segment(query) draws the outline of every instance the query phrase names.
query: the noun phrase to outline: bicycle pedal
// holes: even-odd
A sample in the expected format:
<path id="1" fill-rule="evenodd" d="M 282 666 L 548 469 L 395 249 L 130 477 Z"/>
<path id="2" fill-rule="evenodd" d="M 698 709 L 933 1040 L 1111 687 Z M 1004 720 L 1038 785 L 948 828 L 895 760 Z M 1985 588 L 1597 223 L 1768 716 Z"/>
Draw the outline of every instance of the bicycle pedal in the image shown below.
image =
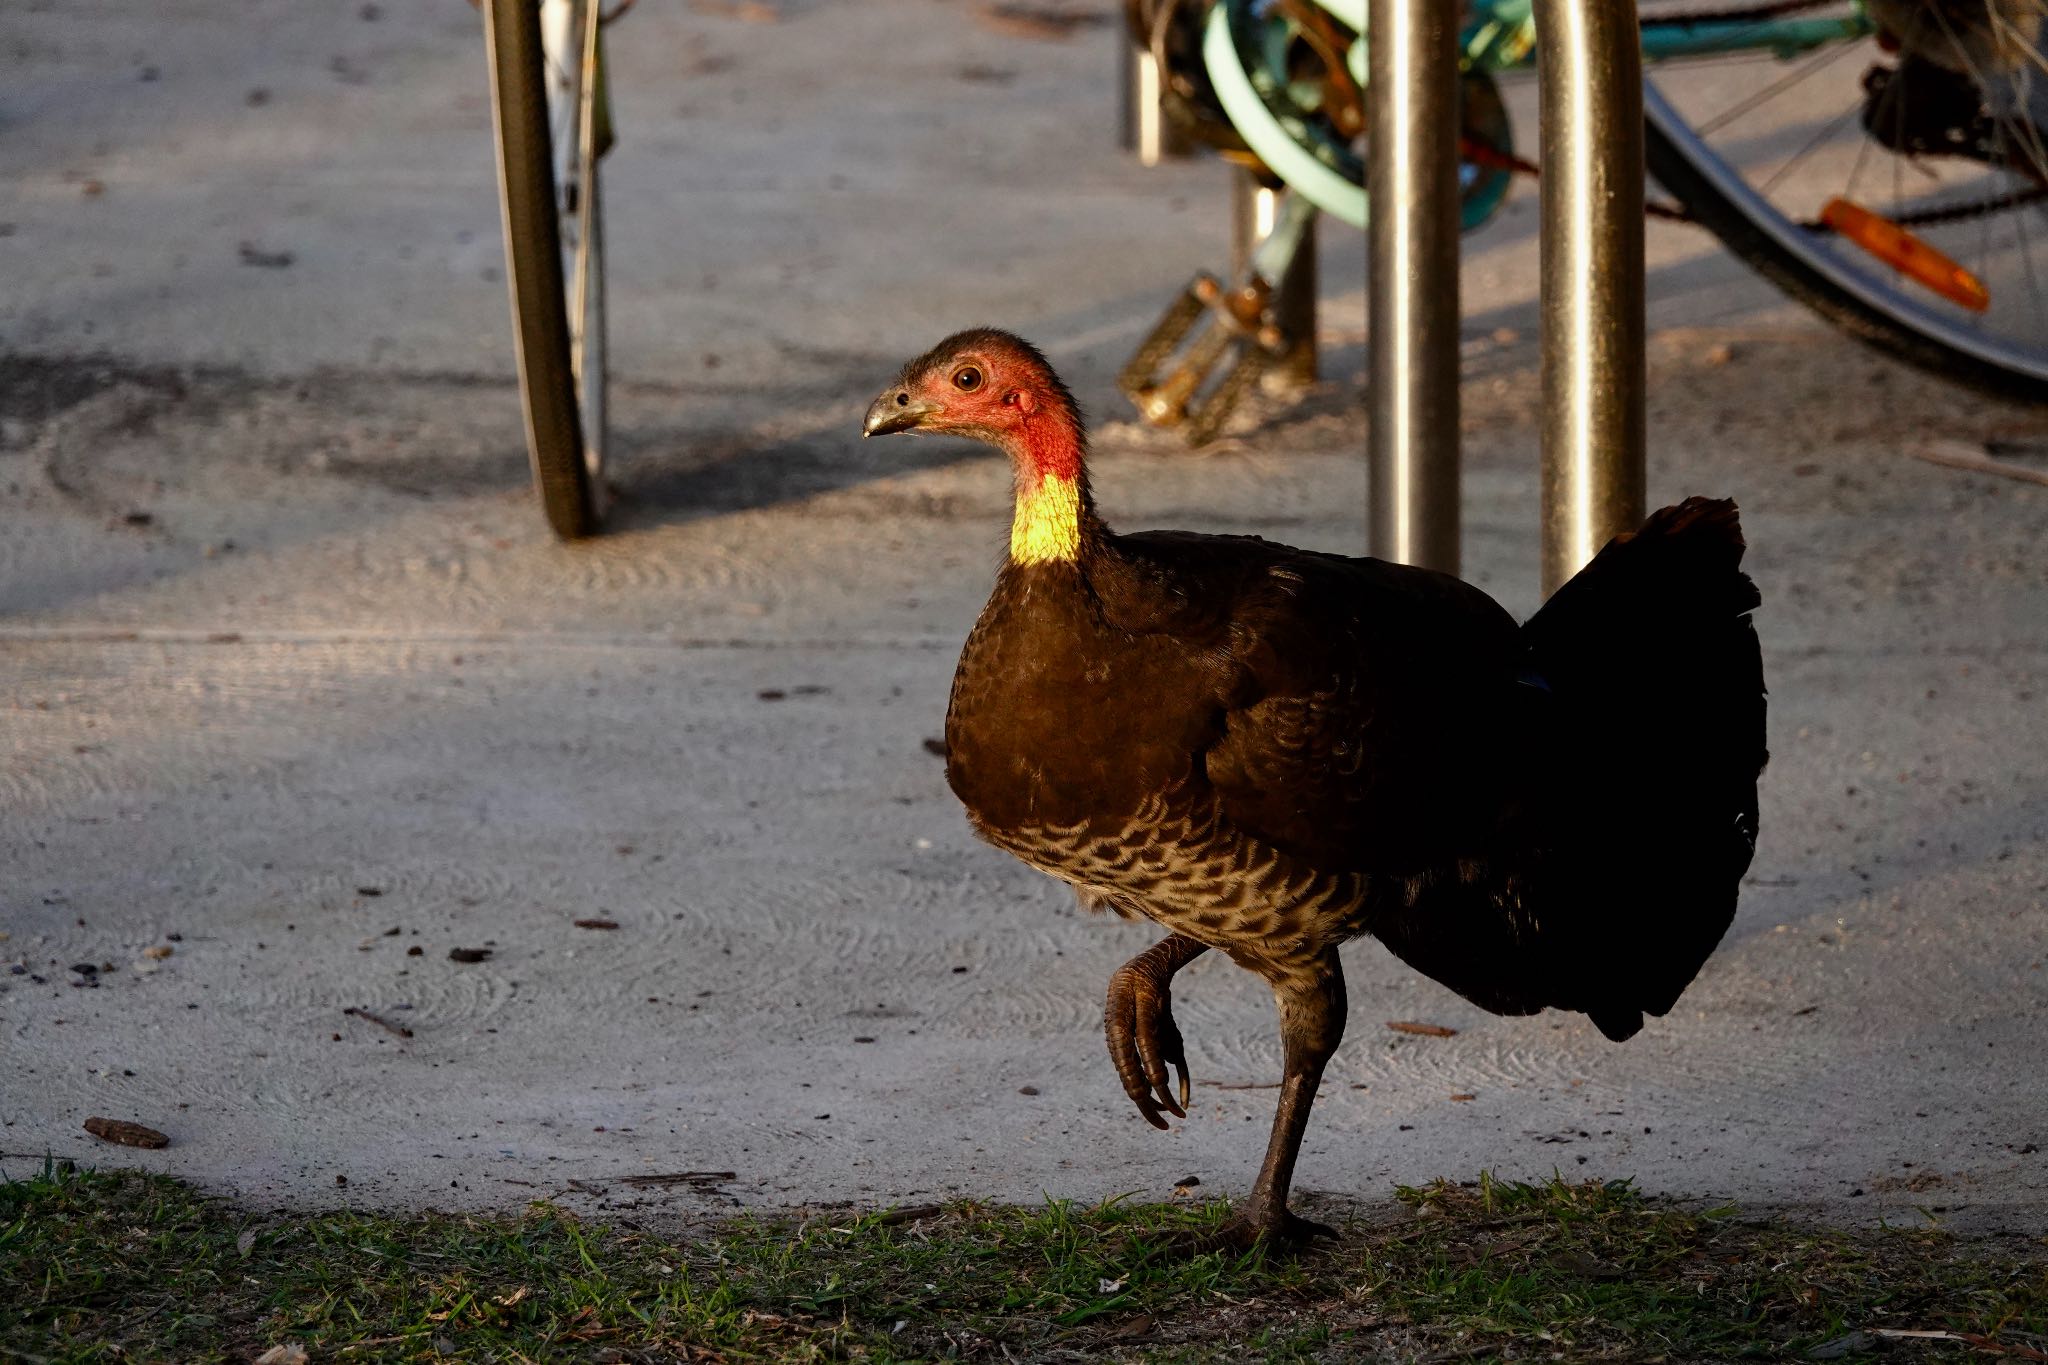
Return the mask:
<path id="1" fill-rule="evenodd" d="M 1186 421 L 1197 395 L 1232 347 L 1233 338 L 1227 329 L 1213 321 L 1199 333 L 1178 364 L 1157 383 L 1141 393 L 1138 400 L 1141 413 L 1150 424 L 1163 427 L 1180 425 Z"/>
<path id="2" fill-rule="evenodd" d="M 1150 425 L 1176 426 L 1185 418 L 1190 402 L 1228 351 L 1246 330 L 1240 314 L 1241 299 L 1253 291 L 1227 291 L 1215 276 L 1199 272 L 1169 308 L 1123 370 L 1118 384 Z M 1179 363 L 1167 365 L 1178 352 Z M 1190 335 L 1195 339 L 1182 350 Z M 1207 316 L 1207 325 L 1197 328 Z"/>
<path id="3" fill-rule="evenodd" d="M 1119 375 L 1119 386 L 1149 426 L 1183 427 L 1189 445 L 1203 445 L 1216 434 L 1243 396 L 1268 369 L 1274 360 L 1292 352 L 1298 343 L 1279 328 L 1271 314 L 1272 288 L 1257 275 L 1244 285 L 1227 289 L 1215 275 L 1200 272 L 1174 301 Z M 1167 365 L 1178 354 L 1178 363 Z"/>
<path id="4" fill-rule="evenodd" d="M 1255 386 L 1274 359 L 1274 354 L 1263 345 L 1253 342 L 1237 346 L 1237 358 L 1218 385 L 1203 399 L 1187 408 L 1185 439 L 1190 446 L 1201 446 L 1213 439 L 1234 411 L 1246 392 Z"/>
<path id="5" fill-rule="evenodd" d="M 1200 273 L 1174 299 L 1119 373 L 1116 381 L 1119 389 L 1143 414 L 1147 412 L 1147 396 L 1159 386 L 1161 365 L 1179 348 L 1206 309 L 1205 294 L 1220 287 L 1211 275 Z"/>

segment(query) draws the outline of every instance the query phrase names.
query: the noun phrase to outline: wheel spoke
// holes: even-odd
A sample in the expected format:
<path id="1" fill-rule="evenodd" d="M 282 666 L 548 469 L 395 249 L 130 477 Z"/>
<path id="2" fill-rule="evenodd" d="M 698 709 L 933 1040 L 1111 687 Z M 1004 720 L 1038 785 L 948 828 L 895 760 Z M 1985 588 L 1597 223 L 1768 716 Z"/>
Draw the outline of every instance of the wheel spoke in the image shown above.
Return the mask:
<path id="1" fill-rule="evenodd" d="M 1839 133 L 1860 111 L 1853 106 L 1825 125 L 1790 158 L 1780 165 L 1772 175 L 1757 188 L 1766 196 L 1795 169 Z"/>
<path id="2" fill-rule="evenodd" d="M 2013 215 L 2017 248 L 2029 295 L 2034 302 L 2033 313 L 2038 319 L 2042 314 L 2041 291 L 2032 260 L 2027 228 L 2028 215 L 2024 210 Z"/>
<path id="3" fill-rule="evenodd" d="M 2004 127 L 2010 122 L 2016 132 L 2020 132 L 2023 149 L 2033 155 L 2032 167 L 2037 179 L 2048 180 L 2042 173 L 2044 167 L 2048 167 L 2048 153 L 2041 149 L 2039 130 L 2032 128 L 2030 118 L 2009 119 L 1999 108 L 2003 101 L 1998 99 L 1991 75 L 1981 70 L 1970 54 L 1968 46 L 1952 26 L 1943 10 L 1937 6 L 1930 6 L 1929 11 L 1934 16 L 1978 90 L 1983 93 L 1985 103 L 1991 108 L 1995 127 L 2002 137 Z M 1994 24 L 1999 22 L 1995 9 L 1986 8 Z M 2028 47 L 2028 55 L 2038 62 L 2041 56 Z"/>
<path id="4" fill-rule="evenodd" d="M 2035 92 L 2048 96 L 2048 63 L 2037 40 L 2048 30 L 2048 0 L 1932 0 L 1932 4 L 1888 16 L 1905 50 L 1893 62 L 1869 39 L 1835 42 L 1787 61 L 1758 49 L 1736 59 L 1736 69 L 1690 61 L 1657 81 L 1689 98 L 1682 124 L 1662 105 L 1658 171 L 1699 221 L 1826 316 L 1926 364 L 2041 397 L 2048 390 L 2048 273 L 2032 260 L 2033 243 L 2048 239 L 2027 217 L 2048 210 L 2048 127 L 2033 113 Z M 1851 239 L 1807 219 L 1828 198 L 1831 183 L 1850 204 L 1886 205 L 1880 216 L 1972 273 L 1991 296 L 1990 307 L 1980 311 L 1902 268 L 1905 256 L 1853 249 Z M 2018 219 L 2010 229 L 1992 219 L 2010 215 Z"/>
<path id="5" fill-rule="evenodd" d="M 1821 54 L 1803 63 L 1792 72 L 1715 115 L 1694 125 L 1702 136 L 1709 136 L 1807 80 L 1848 53 L 1858 50 L 1858 44 L 1842 43 L 1823 50 Z"/>

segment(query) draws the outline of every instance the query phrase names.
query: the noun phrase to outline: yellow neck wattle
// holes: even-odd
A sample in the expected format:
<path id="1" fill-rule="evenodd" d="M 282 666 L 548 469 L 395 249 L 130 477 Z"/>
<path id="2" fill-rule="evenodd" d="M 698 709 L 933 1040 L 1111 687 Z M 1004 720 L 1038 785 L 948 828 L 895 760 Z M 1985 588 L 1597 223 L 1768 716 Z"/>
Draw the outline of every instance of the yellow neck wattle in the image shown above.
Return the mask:
<path id="1" fill-rule="evenodd" d="M 1080 547 L 1081 494 L 1077 480 L 1046 474 L 1032 487 L 1020 489 L 1017 497 L 1011 537 L 1010 558 L 1021 565 L 1077 560 Z"/>

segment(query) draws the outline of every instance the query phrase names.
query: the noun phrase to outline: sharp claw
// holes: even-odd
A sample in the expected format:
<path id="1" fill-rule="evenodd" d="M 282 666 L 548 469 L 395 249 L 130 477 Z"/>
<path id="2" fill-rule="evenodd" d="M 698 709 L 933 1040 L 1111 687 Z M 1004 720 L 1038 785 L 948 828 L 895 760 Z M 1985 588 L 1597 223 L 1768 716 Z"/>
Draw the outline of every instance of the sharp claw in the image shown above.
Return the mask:
<path id="1" fill-rule="evenodd" d="M 1168 1131 L 1167 1114 L 1186 1120 L 1192 1095 L 1183 1042 L 1172 1015 L 1168 981 L 1174 968 L 1191 956 L 1184 942 L 1177 951 L 1161 947 L 1127 965 L 1112 977 L 1105 1020 L 1112 1059 L 1124 1089 L 1149 1125 Z"/>
<path id="2" fill-rule="evenodd" d="M 1161 1066 L 1158 1077 L 1157 1087 L 1162 1106 L 1178 1118 L 1186 1118 L 1187 1114 L 1184 1101 L 1175 1100 L 1165 1067 Z"/>
<path id="3" fill-rule="evenodd" d="M 1185 1108 L 1174 1100 L 1165 1064 L 1154 1062 L 1147 1066 L 1147 1079 L 1160 1108 L 1180 1118 L 1186 1118 Z"/>

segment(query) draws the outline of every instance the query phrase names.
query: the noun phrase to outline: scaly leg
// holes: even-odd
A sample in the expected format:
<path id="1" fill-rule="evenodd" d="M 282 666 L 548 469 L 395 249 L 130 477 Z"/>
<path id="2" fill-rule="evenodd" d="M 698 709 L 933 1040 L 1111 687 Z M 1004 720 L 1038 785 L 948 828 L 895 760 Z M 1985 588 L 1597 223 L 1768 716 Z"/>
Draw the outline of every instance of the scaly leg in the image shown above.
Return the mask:
<path id="1" fill-rule="evenodd" d="M 1165 1112 L 1184 1119 L 1190 1090 L 1183 1043 L 1171 1012 L 1170 983 L 1176 971 L 1207 950 L 1206 945 L 1176 934 L 1128 961 L 1110 980 L 1105 1013 L 1105 1031 L 1110 1052 L 1124 1089 L 1149 1123 L 1162 1130 L 1168 1128 Z M 1179 1099 L 1177 1103 L 1169 1086 L 1167 1067 L 1170 1063 L 1179 1074 Z"/>
<path id="2" fill-rule="evenodd" d="M 1242 1247 L 1262 1239 L 1281 1247 L 1296 1245 L 1314 1235 L 1328 1234 L 1330 1229 L 1293 1215 L 1286 1206 L 1296 1160 L 1325 1066 L 1339 1044 L 1345 1028 L 1347 1004 L 1341 964 L 1334 947 L 1324 954 L 1312 972 L 1274 982 L 1281 1018 L 1285 1071 L 1266 1159 L 1251 1194 L 1223 1230 L 1222 1241 Z"/>

